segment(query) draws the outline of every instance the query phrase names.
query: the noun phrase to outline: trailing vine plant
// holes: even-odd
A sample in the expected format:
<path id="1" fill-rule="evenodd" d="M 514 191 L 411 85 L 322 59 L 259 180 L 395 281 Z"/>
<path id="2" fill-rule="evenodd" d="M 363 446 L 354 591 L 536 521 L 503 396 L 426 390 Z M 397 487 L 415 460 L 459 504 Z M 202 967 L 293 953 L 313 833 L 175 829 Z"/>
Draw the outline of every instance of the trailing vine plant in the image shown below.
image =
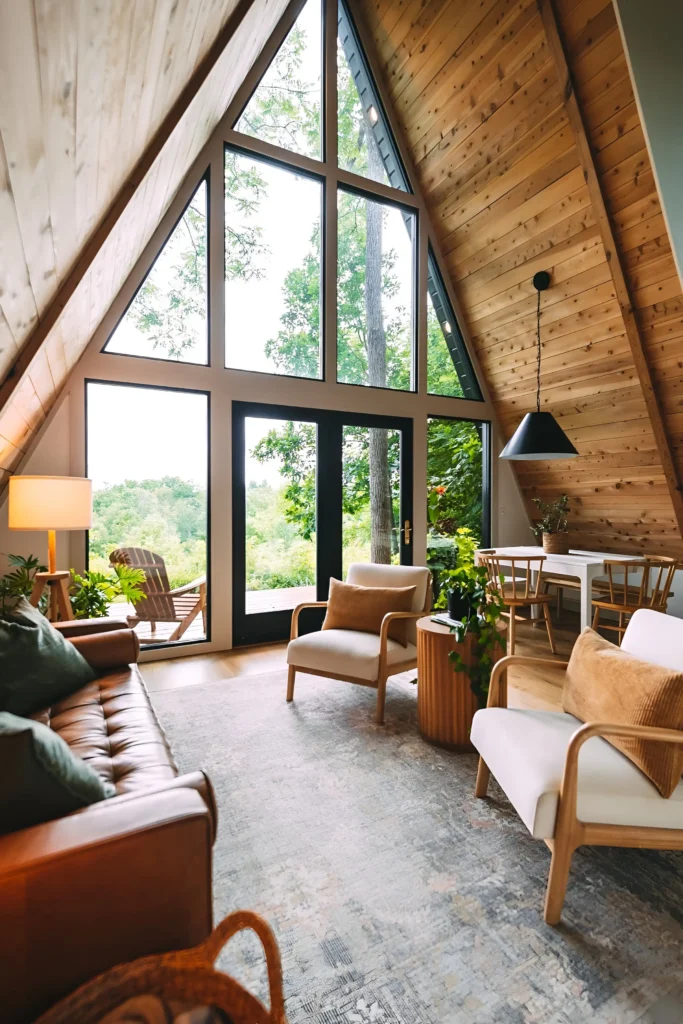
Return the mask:
<path id="1" fill-rule="evenodd" d="M 471 601 L 471 613 L 450 627 L 458 643 L 462 643 L 468 635 L 475 638 L 470 665 L 458 651 L 449 652 L 449 658 L 455 671 L 467 674 L 479 707 L 484 707 L 487 701 L 491 672 L 500 652 L 505 653 L 505 640 L 498 629 L 498 623 L 505 608 L 500 591 L 490 583 L 486 567 L 473 565 L 465 576 L 462 572 L 458 582 L 462 590 L 466 588 Z M 501 588 L 504 581 L 501 576 Z"/>

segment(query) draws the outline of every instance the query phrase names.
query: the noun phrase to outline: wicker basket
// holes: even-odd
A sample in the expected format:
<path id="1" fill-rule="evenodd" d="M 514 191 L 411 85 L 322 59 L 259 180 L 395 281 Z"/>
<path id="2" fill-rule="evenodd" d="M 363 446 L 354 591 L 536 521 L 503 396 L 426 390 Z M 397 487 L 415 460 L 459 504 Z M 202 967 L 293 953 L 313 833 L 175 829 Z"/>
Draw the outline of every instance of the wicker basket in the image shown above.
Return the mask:
<path id="1" fill-rule="evenodd" d="M 548 554 L 553 554 L 564 555 L 569 553 L 569 536 L 567 532 L 549 533 L 542 533 L 543 550 Z"/>
<path id="2" fill-rule="evenodd" d="M 168 1002 L 182 1002 L 191 1006 L 215 1006 L 227 1014 L 232 1024 L 287 1024 L 284 1005 L 281 962 L 277 943 L 267 923 L 256 914 L 248 911 L 238 911 L 223 920 L 204 943 L 196 947 L 178 952 L 150 956 L 112 968 L 84 985 L 40 1017 L 36 1024 L 98 1024 L 107 1015 L 132 998 L 147 995 Z M 253 929 L 264 946 L 270 993 L 270 1010 L 241 986 L 235 979 L 214 969 L 213 965 L 225 943 L 236 933 L 246 928 Z"/>

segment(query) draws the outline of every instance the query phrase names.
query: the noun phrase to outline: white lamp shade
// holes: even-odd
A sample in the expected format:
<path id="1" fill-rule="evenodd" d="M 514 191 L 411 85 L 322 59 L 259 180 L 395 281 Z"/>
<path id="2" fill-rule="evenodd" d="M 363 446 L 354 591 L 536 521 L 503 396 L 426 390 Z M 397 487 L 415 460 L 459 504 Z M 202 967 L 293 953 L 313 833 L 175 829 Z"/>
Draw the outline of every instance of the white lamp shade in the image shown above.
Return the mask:
<path id="1" fill-rule="evenodd" d="M 16 530 L 88 530 L 92 524 L 92 481 L 86 478 L 19 475 L 9 478 L 9 528 Z"/>

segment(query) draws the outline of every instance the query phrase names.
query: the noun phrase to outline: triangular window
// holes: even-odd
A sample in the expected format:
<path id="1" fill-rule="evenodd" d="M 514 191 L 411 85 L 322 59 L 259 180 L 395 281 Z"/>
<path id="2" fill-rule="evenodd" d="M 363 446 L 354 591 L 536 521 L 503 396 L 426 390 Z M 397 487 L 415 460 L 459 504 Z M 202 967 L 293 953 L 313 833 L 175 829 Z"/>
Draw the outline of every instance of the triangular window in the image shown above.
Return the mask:
<path id="1" fill-rule="evenodd" d="M 450 301 L 434 255 L 430 247 L 428 257 L 427 337 L 428 357 L 427 388 L 428 393 L 441 396 L 464 398 L 481 402 L 483 397 L 456 317 Z"/>
<path id="2" fill-rule="evenodd" d="M 205 178 L 200 184 L 130 304 L 104 347 L 105 352 L 201 364 L 208 364 L 207 218 L 207 182 Z"/>
<path id="3" fill-rule="evenodd" d="M 338 163 L 340 168 L 403 191 L 410 191 L 408 180 L 371 72 L 351 18 L 344 3 L 340 0 L 338 8 L 337 84 L 338 128 Z"/>
<path id="4" fill-rule="evenodd" d="M 321 0 L 308 0 L 251 97 L 235 126 L 237 131 L 294 152 L 321 160 L 322 35 Z"/>

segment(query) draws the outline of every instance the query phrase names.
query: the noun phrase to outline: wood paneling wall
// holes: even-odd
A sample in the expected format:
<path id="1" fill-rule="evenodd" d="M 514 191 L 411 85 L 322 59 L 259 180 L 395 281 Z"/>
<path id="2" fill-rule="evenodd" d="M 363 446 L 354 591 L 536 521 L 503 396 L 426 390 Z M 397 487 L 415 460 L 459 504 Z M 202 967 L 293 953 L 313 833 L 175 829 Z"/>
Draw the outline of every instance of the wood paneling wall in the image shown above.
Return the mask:
<path id="1" fill-rule="evenodd" d="M 581 453 L 574 461 L 514 464 L 533 517 L 531 498 L 570 494 L 572 542 L 586 548 L 683 554 L 683 542 L 626 331 L 572 128 L 564 111 L 563 88 L 535 0 L 355 0 L 376 43 L 376 57 L 414 160 L 461 306 L 505 435 L 510 437 L 524 413 L 535 408 L 535 291 L 530 281 L 537 270 L 550 270 L 553 286 L 542 297 L 542 408 L 551 409 Z M 553 6 L 658 399 L 679 480 L 683 479 L 683 300 L 611 0 L 556 0 Z"/>
<path id="2" fill-rule="evenodd" d="M 137 185 L 124 211 L 29 364 L 17 374 L 15 363 L 75 266 L 141 158 L 238 7 L 238 0 L 108 0 L 102 4 L 80 0 L 13 0 L 0 6 L 0 345 L 0 392 L 11 374 L 12 394 L 0 407 L 0 484 L 18 464 L 91 336 L 140 255 L 180 185 L 281 16 L 287 0 L 253 0 L 237 30 L 142 180 Z"/>

